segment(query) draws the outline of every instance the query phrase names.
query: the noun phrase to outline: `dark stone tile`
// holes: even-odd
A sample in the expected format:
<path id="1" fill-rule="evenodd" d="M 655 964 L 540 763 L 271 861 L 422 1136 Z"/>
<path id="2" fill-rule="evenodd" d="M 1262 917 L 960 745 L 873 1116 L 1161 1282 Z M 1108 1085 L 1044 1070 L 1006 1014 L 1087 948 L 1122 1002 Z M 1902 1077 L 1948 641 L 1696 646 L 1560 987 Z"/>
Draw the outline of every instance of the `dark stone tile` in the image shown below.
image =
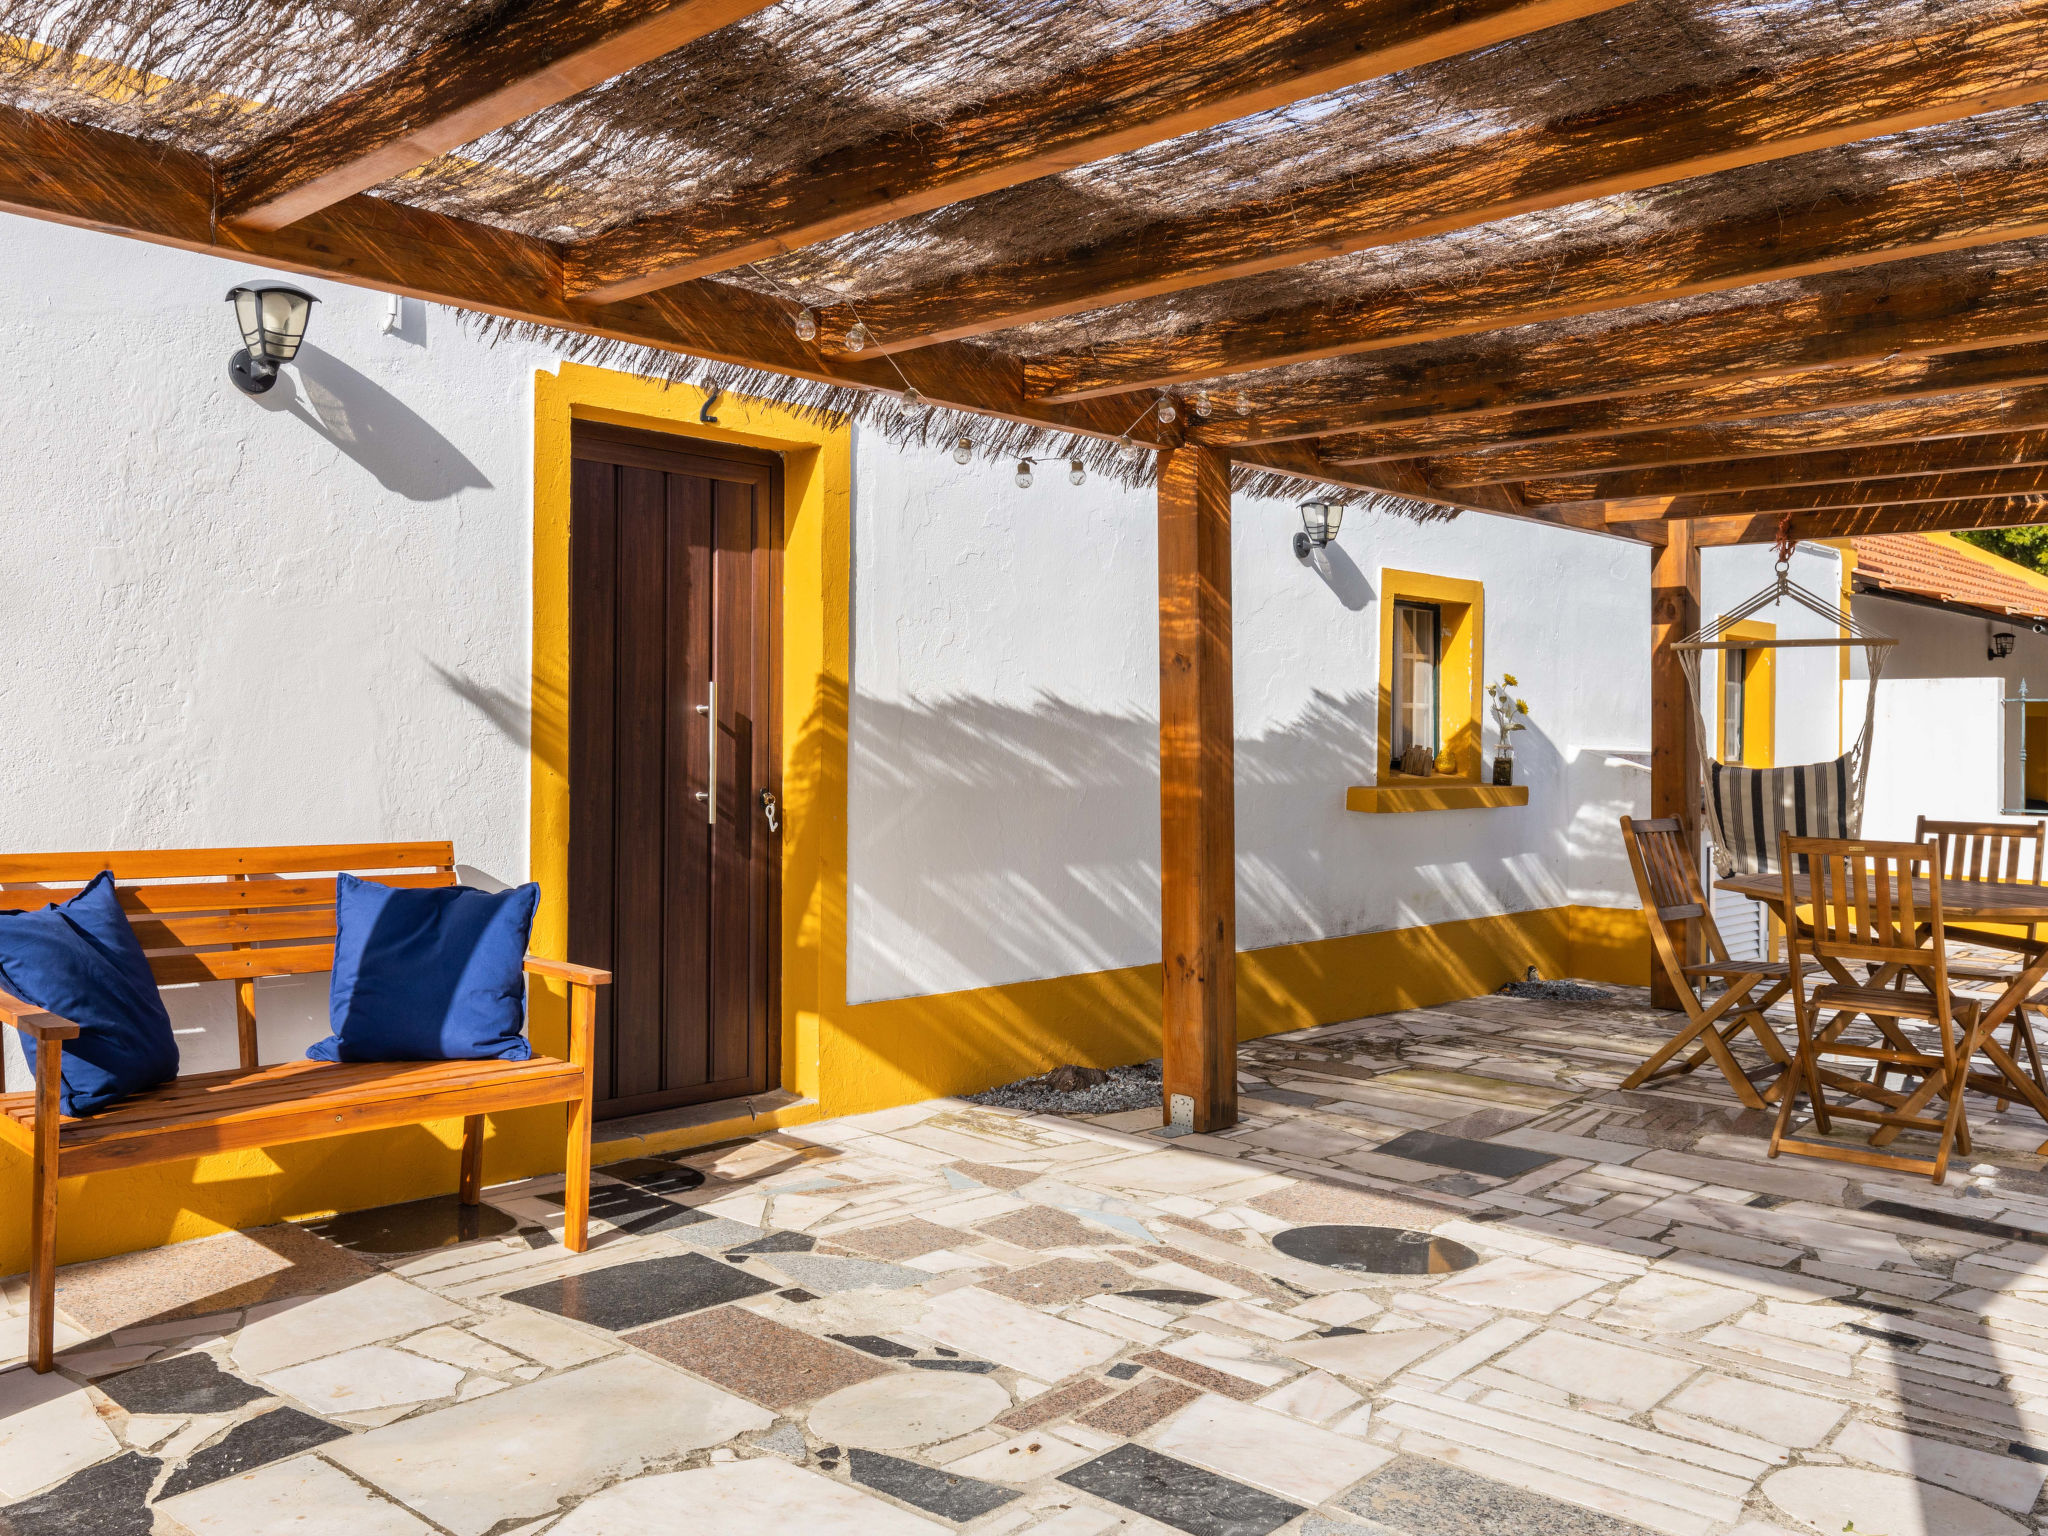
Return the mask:
<path id="1" fill-rule="evenodd" d="M 1275 1250 L 1299 1261 L 1354 1272 L 1394 1275 L 1447 1274 L 1472 1267 L 1479 1261 L 1476 1252 L 1462 1244 L 1424 1232 L 1369 1226 L 1303 1226 L 1276 1233 L 1271 1240 Z"/>
<path id="2" fill-rule="evenodd" d="M 1197 1389 L 1182 1383 L 1155 1377 L 1144 1381 L 1111 1399 L 1075 1416 L 1077 1423 L 1126 1439 L 1138 1436 L 1201 1395 Z"/>
<path id="3" fill-rule="evenodd" d="M 488 1204 L 468 1206 L 451 1195 L 350 1212 L 306 1225 L 306 1230 L 351 1251 L 381 1256 L 429 1251 L 480 1239 L 497 1237 L 516 1229 L 515 1218 Z"/>
<path id="4" fill-rule="evenodd" d="M 668 1195 L 696 1189 L 705 1184 L 705 1174 L 699 1169 L 664 1160 L 648 1158 L 627 1160 L 604 1165 L 599 1171 L 612 1178 L 621 1180 L 657 1194 Z"/>
<path id="5" fill-rule="evenodd" d="M 157 1459 L 130 1452 L 80 1472 L 43 1494 L 0 1508 L 0 1530 L 11 1536 L 152 1536 L 154 1516 L 144 1501 L 162 1463 Z"/>
<path id="6" fill-rule="evenodd" d="M 800 1253 L 813 1251 L 817 1240 L 808 1234 L 784 1231 L 775 1231 L 760 1239 L 739 1245 L 727 1250 L 728 1257 L 741 1257 L 754 1254 Z"/>
<path id="7" fill-rule="evenodd" d="M 1643 1527 L 1457 1468 L 1411 1456 L 1397 1458 L 1337 1501 L 1341 1507 L 1397 1530 L 1427 1531 L 1432 1536 L 1500 1536 L 1504 1532 L 1541 1532 L 1545 1536 L 1649 1536 Z"/>
<path id="8" fill-rule="evenodd" d="M 1018 1491 L 924 1466 L 911 1461 L 855 1447 L 849 1451 L 849 1470 L 854 1480 L 954 1522 L 973 1520 L 1021 1496 Z"/>
<path id="9" fill-rule="evenodd" d="M 1320 1096 L 1291 1089 L 1262 1086 L 1255 1089 L 1242 1090 L 1241 1097 L 1298 1107 L 1314 1107 L 1331 1102 L 1329 1096 Z"/>
<path id="10" fill-rule="evenodd" d="M 1147 1449 L 1128 1443 L 1059 1476 L 1059 1481 L 1195 1536 L 1264 1536 L 1303 1513 L 1304 1507 Z"/>
<path id="11" fill-rule="evenodd" d="M 1107 1377 L 1117 1380 L 1129 1380 L 1141 1374 L 1142 1368 L 1134 1364 L 1127 1362 L 1110 1367 L 1105 1373 Z"/>
<path id="12" fill-rule="evenodd" d="M 1086 1297 L 1112 1292 L 1131 1281 L 1130 1273 L 1117 1264 L 1105 1261 L 1093 1262 L 1062 1258 L 1045 1261 L 980 1281 L 979 1288 L 1031 1305 L 1059 1307 L 1079 1301 Z"/>
<path id="13" fill-rule="evenodd" d="M 1903 1349 L 1916 1349 L 1923 1341 L 1917 1336 L 1890 1330 L 1886 1330 L 1855 1322 L 1848 1322 L 1842 1325 L 1847 1331 L 1890 1344 Z"/>
<path id="14" fill-rule="evenodd" d="M 130 1413 L 160 1415 L 228 1413 L 271 1394 L 222 1370 L 214 1357 L 200 1351 L 142 1366 L 95 1382 L 97 1387 Z"/>
<path id="15" fill-rule="evenodd" d="M 1553 1155 L 1516 1147 L 1411 1129 L 1374 1149 L 1377 1153 L 1504 1179 L 1514 1179 L 1557 1160 Z"/>
<path id="16" fill-rule="evenodd" d="M 2048 1235 L 2037 1229 L 1884 1199 L 1867 1200 L 1860 1208 L 1864 1211 L 1932 1226 L 1967 1232 L 1982 1236 L 2039 1245 L 2048 1242 Z"/>
<path id="17" fill-rule="evenodd" d="M 939 1359 L 913 1359 L 907 1362 L 912 1367 L 930 1370 L 954 1371 L 978 1374 L 987 1374 L 997 1369 L 992 1362 L 955 1358 Z"/>
<path id="18" fill-rule="evenodd" d="M 619 1333 L 776 1289 L 770 1282 L 699 1253 L 629 1263 L 569 1276 L 506 1294 L 505 1299 Z"/>
<path id="19" fill-rule="evenodd" d="M 874 1356 L 892 1359 L 907 1359 L 916 1355 L 917 1350 L 880 1336 L 831 1334 L 827 1337 Z"/>
<path id="20" fill-rule="evenodd" d="M 1111 1390 L 1098 1380 L 1084 1379 L 1035 1395 L 1000 1415 L 993 1421 L 1003 1427 L 1022 1432 L 1031 1430 L 1071 1414 L 1109 1395 Z"/>
<path id="21" fill-rule="evenodd" d="M 2014 1441 L 2009 1444 L 2008 1451 L 2011 1455 L 2036 1464 L 2048 1464 L 2048 1449 L 2038 1448 L 2024 1442 Z"/>
<path id="22" fill-rule="evenodd" d="M 160 1497 L 167 1498 L 289 1457 L 319 1445 L 347 1437 L 348 1430 L 287 1406 L 265 1413 L 235 1426 L 222 1440 L 188 1458 L 183 1467 L 171 1477 Z"/>
<path id="23" fill-rule="evenodd" d="M 785 1410 L 887 1373 L 890 1368 L 863 1354 L 817 1338 L 741 1308 L 723 1307 L 663 1323 L 625 1336 L 625 1341 L 769 1408 Z"/>
<path id="24" fill-rule="evenodd" d="M 1195 1291 L 1175 1289 L 1148 1288 L 1127 1290 L 1120 1293 L 1125 1296 L 1158 1304 L 1193 1307 L 1215 1302 L 1218 1298 L 1212 1295 Z"/>
<path id="25" fill-rule="evenodd" d="M 799 1303 L 808 1303 L 818 1299 L 815 1294 L 799 1287 L 790 1287 L 776 1293 L 784 1299 Z"/>
<path id="26" fill-rule="evenodd" d="M 711 1224 L 714 1218 L 638 1187 L 624 1184 L 592 1184 L 590 1214 L 625 1232 L 636 1234 L 677 1230 L 688 1227 Z M 563 1195 L 553 1194 L 539 1197 L 550 1204 L 565 1204 Z"/>

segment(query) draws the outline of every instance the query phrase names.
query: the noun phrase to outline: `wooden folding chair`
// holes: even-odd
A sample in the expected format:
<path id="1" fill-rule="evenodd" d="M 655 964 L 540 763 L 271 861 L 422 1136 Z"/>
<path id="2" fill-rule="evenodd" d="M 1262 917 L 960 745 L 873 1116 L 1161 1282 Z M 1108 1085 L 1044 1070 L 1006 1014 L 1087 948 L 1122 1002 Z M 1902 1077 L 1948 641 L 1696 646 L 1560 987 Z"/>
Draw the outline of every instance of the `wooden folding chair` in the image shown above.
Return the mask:
<path id="1" fill-rule="evenodd" d="M 1802 869 L 1810 880 L 1810 922 L 1787 921 L 1787 946 L 1794 971 L 1808 952 L 1836 979 L 1808 990 L 1800 983 L 1792 988 L 1799 1043 L 1768 1150 L 1774 1158 L 1784 1149 L 1807 1156 L 1926 1174 L 1943 1183 L 1950 1152 L 1970 1150 L 1963 1095 L 1970 1060 L 1977 1050 L 1979 1005 L 1951 994 L 1934 849 L 1924 844 L 1784 836 L 1779 841 L 1786 913 L 1802 910 L 1794 885 Z M 1878 1126 L 1870 1146 L 1860 1147 L 1796 1139 L 1788 1134 L 1794 1102 L 1803 1091 L 1809 1099 L 1817 1132 L 1828 1136 L 1837 1117 Z M 1903 1100 L 1877 1084 L 1859 1085 L 1821 1067 L 1823 1056 L 1868 1061 L 1881 1074 L 1896 1070 L 1921 1081 Z M 1937 1139 L 1933 1158 L 1881 1150 L 1875 1138 L 1908 1129 L 1931 1132 Z M 1885 1044 L 1847 1043 L 1841 1037 L 1845 1025 L 1860 1014 L 1879 1022 Z M 1914 1048 L 1903 1027 L 1906 1019 L 1932 1027 L 1940 1040 L 1940 1055 Z M 1825 1083 L 1886 1107 L 1873 1109 L 1826 1099 Z M 1946 1102 L 1940 1119 L 1920 1113 L 1937 1096 Z M 1860 984 L 1845 967 L 1852 962 L 1872 967 Z M 1835 1012 L 1825 1029 L 1816 1022 L 1822 1011 Z"/>
<path id="2" fill-rule="evenodd" d="M 2042 884 L 2045 822 L 1979 823 L 1931 820 L 1921 815 L 1916 823 L 1915 842 L 1936 844 L 1936 866 L 1944 878 L 2034 884 Z M 1950 926 L 1948 937 L 1983 947 L 2004 950 L 2031 959 L 2040 953 L 2042 937 L 2038 923 L 2020 933 Z M 2008 1053 L 2017 1061 L 2023 1061 L 2034 1081 L 2048 1093 L 2048 1073 L 2024 1002 L 2012 1010 Z M 2003 988 L 2012 981 L 2015 967 L 1966 962 L 1949 965 L 1949 981 L 1990 984 Z M 1997 1107 L 2002 1113 L 2011 1101 L 2000 1098 Z"/>
<path id="3" fill-rule="evenodd" d="M 1752 1032 L 1771 1060 L 1782 1067 L 1790 1058 L 1763 1014 L 1791 988 L 1791 963 L 1732 957 L 1713 919 L 1681 821 L 1671 818 L 1638 821 L 1624 815 L 1621 826 L 1654 951 L 1678 995 L 1688 1021 L 1620 1085 L 1625 1089 L 1693 1070 L 1711 1058 L 1744 1105 L 1758 1109 L 1783 1089 L 1784 1076 L 1761 1096 L 1728 1047 L 1745 1028 Z M 1688 963 L 1665 925 L 1682 922 L 1700 941 L 1706 960 Z M 1703 984 L 1725 978 L 1723 989 L 1710 999 L 1701 990 Z M 1687 1047 L 1694 1047 L 1689 1058 L 1672 1062 Z"/>

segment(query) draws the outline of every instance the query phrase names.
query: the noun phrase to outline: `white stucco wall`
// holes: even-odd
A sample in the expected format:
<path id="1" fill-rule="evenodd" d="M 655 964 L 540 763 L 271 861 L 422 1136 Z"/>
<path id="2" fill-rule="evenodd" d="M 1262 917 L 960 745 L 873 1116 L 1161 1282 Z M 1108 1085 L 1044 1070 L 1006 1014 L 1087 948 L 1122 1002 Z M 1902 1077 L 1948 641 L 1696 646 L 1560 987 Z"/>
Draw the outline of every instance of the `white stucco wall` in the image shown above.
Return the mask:
<path id="1" fill-rule="evenodd" d="M 234 335 L 223 292 L 249 271 L 238 264 L 0 216 L 0 433 L 12 471 L 0 485 L 10 603 L 0 608 L 0 702 L 17 748 L 0 800 L 0 850 L 451 837 L 473 880 L 514 881 L 526 875 L 532 375 L 554 359 L 519 344 L 484 347 L 449 312 L 409 303 L 398 335 L 385 334 L 386 298 L 325 282 L 302 360 L 269 397 L 245 398 L 225 378 Z M 1240 501 L 1234 524 L 1240 939 L 1245 948 L 1573 902 L 1633 904 L 1613 820 L 1646 796 L 1648 550 L 1622 541 L 1480 516 L 1429 526 L 1357 514 L 1318 565 L 1295 560 L 1291 504 Z M 1069 484 L 1056 466 L 1020 492 L 1006 467 L 899 449 L 856 436 L 848 963 L 851 1000 L 949 991 L 1157 959 L 1157 558 L 1150 493 Z M 1518 738 L 1527 809 L 1365 817 L 1344 810 L 1345 787 L 1371 779 L 1382 567 L 1477 580 L 1487 589 L 1486 672 L 1516 672 L 1535 727 Z M 308 977 L 264 998 L 266 1057 L 290 1054 L 320 1030 L 325 979 Z M 224 997 L 193 995 L 180 1002 L 188 1064 L 201 1069 L 232 1058 Z M 1712 552 L 1704 563 L 1710 592 L 1754 552 Z M 1819 706 L 1780 703 L 1780 728 L 1832 711 L 1832 678 Z"/>

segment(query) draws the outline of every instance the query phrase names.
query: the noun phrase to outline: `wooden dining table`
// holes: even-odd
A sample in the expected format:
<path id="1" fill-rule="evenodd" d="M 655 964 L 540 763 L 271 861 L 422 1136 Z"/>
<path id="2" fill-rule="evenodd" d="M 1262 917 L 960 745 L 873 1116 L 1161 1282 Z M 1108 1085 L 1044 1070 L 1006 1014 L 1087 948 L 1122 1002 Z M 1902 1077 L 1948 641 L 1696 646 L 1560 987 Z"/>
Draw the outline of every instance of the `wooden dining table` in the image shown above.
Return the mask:
<path id="1" fill-rule="evenodd" d="M 2048 1094 L 1995 1038 L 1996 1028 L 2048 978 L 2048 946 L 2013 973 L 1996 999 L 1979 1013 L 1977 1049 L 1996 1067 L 1996 1074 L 1971 1070 L 1968 1085 L 2006 1100 L 2024 1101 L 2048 1123 Z M 2048 885 L 1942 877 L 1939 883 L 1944 927 L 2024 927 L 2048 921 Z M 1716 886 L 1764 904 L 1789 926 L 1794 916 L 1786 910 L 1785 879 L 1776 872 L 1718 877 Z M 1940 1082 L 1930 1079 L 1904 1101 L 1906 1113 L 1915 1113 L 1940 1090 Z M 1795 874 L 1792 881 L 1793 907 L 1811 906 L 1811 877 Z M 1923 878 L 1912 881 L 1916 906 L 1924 913 L 1930 901 L 1929 881 Z M 1821 960 L 1837 981 L 1859 985 L 1836 961 Z M 1889 969 L 1868 984 L 1880 985 L 1892 978 Z M 2038 1150 L 2048 1156 L 2048 1142 Z M 1888 1101 L 1896 1096 L 1879 1094 Z"/>

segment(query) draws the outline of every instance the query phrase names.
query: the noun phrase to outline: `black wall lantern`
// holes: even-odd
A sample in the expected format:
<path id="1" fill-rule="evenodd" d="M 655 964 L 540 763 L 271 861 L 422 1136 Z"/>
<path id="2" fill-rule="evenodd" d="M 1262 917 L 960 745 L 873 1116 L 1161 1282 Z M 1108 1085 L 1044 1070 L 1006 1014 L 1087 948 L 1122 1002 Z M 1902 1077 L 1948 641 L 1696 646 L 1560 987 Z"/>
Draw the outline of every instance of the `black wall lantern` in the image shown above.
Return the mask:
<path id="1" fill-rule="evenodd" d="M 1293 550 L 1298 559 L 1307 559 L 1314 549 L 1323 547 L 1337 537 L 1343 516 L 1343 504 L 1322 499 L 1313 499 L 1299 504 L 1305 528 L 1293 536 Z"/>
<path id="2" fill-rule="evenodd" d="M 1990 635 L 1987 660 L 2001 660 L 2010 657 L 2014 649 L 2016 637 L 2012 631 L 1993 631 Z"/>
<path id="3" fill-rule="evenodd" d="M 243 392 L 253 395 L 266 393 L 275 383 L 280 365 L 292 361 L 301 345 L 315 296 L 284 282 L 264 281 L 234 286 L 228 293 L 245 346 L 230 361 L 230 376 Z"/>

